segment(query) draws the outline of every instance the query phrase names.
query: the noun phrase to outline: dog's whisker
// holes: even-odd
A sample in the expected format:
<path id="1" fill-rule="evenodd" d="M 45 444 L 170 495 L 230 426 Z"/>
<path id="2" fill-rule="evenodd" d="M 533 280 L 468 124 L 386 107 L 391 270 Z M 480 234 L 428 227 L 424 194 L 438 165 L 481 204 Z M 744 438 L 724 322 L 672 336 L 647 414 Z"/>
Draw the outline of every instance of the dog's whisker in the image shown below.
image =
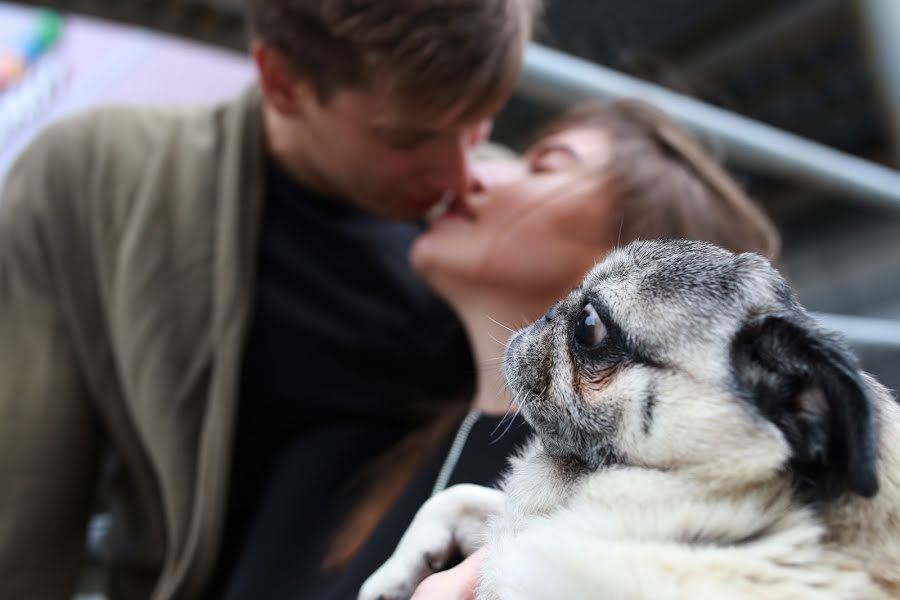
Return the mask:
<path id="1" fill-rule="evenodd" d="M 492 444 L 494 440 L 494 437 L 499 429 L 503 426 L 508 416 L 511 409 L 512 404 L 511 403 L 504 415 L 492 431 L 488 437 L 492 440 L 489 444 Z"/>
<path id="2" fill-rule="evenodd" d="M 497 382 L 496 383 L 495 396 L 498 397 L 502 395 L 507 388 L 505 382 L 501 381 Z"/>
<path id="3" fill-rule="evenodd" d="M 494 430 L 491 435 L 492 438 L 496 431 L 509 415 L 509 413 L 514 403 L 516 406 L 516 411 L 506 424 L 506 428 L 497 438 L 490 441 L 489 444 L 493 444 L 500 441 L 509 431 L 519 414 L 522 410 L 522 406 L 528 401 L 528 395 L 526 391 L 525 397 L 519 402 L 520 394 L 517 393 L 514 397 L 510 399 L 509 406 L 506 410 L 506 414 Z"/>
<path id="4" fill-rule="evenodd" d="M 620 221 L 616 244 L 615 243 L 615 248 L 617 251 L 620 247 L 621 238 L 624 224 L 625 216 L 623 215 Z"/>
<path id="5" fill-rule="evenodd" d="M 490 445 L 500 441 L 508 432 L 519 415 L 524 405 L 528 400 L 528 396 L 527 391 L 525 397 L 522 402 L 515 402 L 518 395 L 513 400 L 517 405 L 517 409 L 515 413 L 512 418 L 508 421 L 507 425 L 503 432 L 497 438 L 492 440 L 489 444 Z M 508 408 L 507 415 L 508 415 L 509 410 Z M 491 436 L 493 438 L 493 431 Z M 509 405 L 511 406 L 513 402 Z M 504 420 L 506 418 L 504 415 Z M 498 426 L 499 429 L 499 423 Z"/>
<path id="6" fill-rule="evenodd" d="M 494 366 L 498 364 L 502 363 L 505 357 L 501 356 L 496 357 L 492 357 L 479 361 L 479 364 L 490 366 Z"/>
<path id="7" fill-rule="evenodd" d="M 512 396 L 506 411 L 504 415 L 500 421 L 491 433 L 490 432 L 489 438 L 493 438 L 497 431 L 503 424 L 508 416 L 513 405 L 516 401 L 517 394 Z M 499 391 L 498 389 L 498 396 L 503 390 L 504 386 L 503 385 Z M 513 421 L 515 418 L 513 416 Z"/>
<path id="8" fill-rule="evenodd" d="M 510 398 L 510 402 L 509 405 L 511 406 L 514 404 L 519 404 L 519 398 L 520 394 L 518 393 L 516 394 Z"/>
<path id="9" fill-rule="evenodd" d="M 530 400 L 530 396 L 526 393 L 525 397 L 522 400 L 522 402 L 518 402 L 517 405 L 518 406 L 516 414 L 515 413 L 514 418 L 518 416 L 522 409 Z"/>
<path id="10" fill-rule="evenodd" d="M 505 347 L 507 344 L 507 342 L 498 339 L 494 336 L 491 334 L 489 334 L 492 340 L 494 340 L 496 343 Z"/>
<path id="11" fill-rule="evenodd" d="M 517 331 L 500 322 L 495 319 L 489 315 L 485 315 L 486 317 L 497 325 L 507 330 L 513 334 Z"/>

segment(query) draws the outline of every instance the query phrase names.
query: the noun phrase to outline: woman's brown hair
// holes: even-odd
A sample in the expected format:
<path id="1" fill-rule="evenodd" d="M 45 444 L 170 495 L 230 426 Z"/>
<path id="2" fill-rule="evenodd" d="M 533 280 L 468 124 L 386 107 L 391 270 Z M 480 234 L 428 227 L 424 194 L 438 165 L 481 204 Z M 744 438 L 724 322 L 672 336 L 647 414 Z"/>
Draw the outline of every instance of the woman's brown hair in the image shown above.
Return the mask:
<path id="1" fill-rule="evenodd" d="M 611 156 L 600 167 L 600 186 L 613 190 L 615 210 L 607 222 L 616 229 L 613 233 L 618 245 L 639 239 L 680 238 L 708 241 L 735 252 L 754 251 L 777 263 L 780 252 L 780 237 L 773 223 L 689 132 L 652 105 L 632 98 L 605 103 L 585 104 L 569 111 L 546 128 L 539 137 L 544 138 L 558 132 L 575 128 L 597 128 L 610 136 Z"/>
<path id="2" fill-rule="evenodd" d="M 754 251 L 776 262 L 780 251 L 780 238 L 774 225 L 690 133 L 656 108 L 637 100 L 621 100 L 607 103 L 583 105 L 571 110 L 556 120 L 537 137 L 542 139 L 565 130 L 595 128 L 610 136 L 611 156 L 600 165 L 586 165 L 585 177 L 597 177 L 599 196 L 607 196 L 613 189 L 613 213 L 605 224 L 613 231 L 598 231 L 598 239 L 611 239 L 622 245 L 638 239 L 681 238 L 708 241 L 736 252 Z M 467 399 L 447 404 L 442 413 L 427 426 L 415 431 L 371 465 L 366 474 L 375 483 L 347 517 L 333 540 L 323 568 L 330 569 L 344 567 L 369 536 L 381 518 L 406 487 L 414 474 L 458 424 L 468 407 Z"/>

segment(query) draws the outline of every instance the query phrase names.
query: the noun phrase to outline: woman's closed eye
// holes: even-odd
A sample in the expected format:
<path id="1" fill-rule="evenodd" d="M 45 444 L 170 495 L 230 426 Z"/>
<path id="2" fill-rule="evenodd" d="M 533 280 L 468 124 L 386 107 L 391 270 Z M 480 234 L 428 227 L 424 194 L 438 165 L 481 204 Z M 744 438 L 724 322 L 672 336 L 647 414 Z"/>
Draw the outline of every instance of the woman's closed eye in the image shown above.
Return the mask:
<path id="1" fill-rule="evenodd" d="M 553 144 L 540 147 L 528 157 L 528 164 L 529 168 L 532 173 L 549 173 L 564 170 L 580 163 L 580 158 L 570 146 L 563 144 Z"/>

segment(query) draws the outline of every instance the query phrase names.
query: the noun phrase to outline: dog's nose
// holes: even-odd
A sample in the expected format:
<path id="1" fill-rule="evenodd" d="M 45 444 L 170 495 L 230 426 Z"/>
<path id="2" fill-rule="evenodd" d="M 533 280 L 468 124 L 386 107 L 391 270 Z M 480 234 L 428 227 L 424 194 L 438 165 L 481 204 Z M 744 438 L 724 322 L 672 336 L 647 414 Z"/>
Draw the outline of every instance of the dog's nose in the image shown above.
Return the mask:
<path id="1" fill-rule="evenodd" d="M 552 321 L 556 314 L 558 305 L 554 305 L 543 315 L 543 320 L 548 323 Z"/>

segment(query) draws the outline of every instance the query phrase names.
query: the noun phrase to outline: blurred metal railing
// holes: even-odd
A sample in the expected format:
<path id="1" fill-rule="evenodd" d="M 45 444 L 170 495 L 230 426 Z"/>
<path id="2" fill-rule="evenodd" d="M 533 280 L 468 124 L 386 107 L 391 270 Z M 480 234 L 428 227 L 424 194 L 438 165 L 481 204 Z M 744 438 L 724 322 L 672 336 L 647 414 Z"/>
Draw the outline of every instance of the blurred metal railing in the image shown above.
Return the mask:
<path id="1" fill-rule="evenodd" d="M 819 188 L 833 195 L 845 196 L 848 200 L 900 211 L 900 172 L 850 155 L 675 92 L 550 48 L 532 43 L 526 51 L 524 68 L 517 90 L 520 95 L 550 106 L 563 107 L 582 100 L 627 97 L 637 97 L 653 103 L 700 136 L 713 138 L 725 148 L 729 162 Z"/>
<path id="2" fill-rule="evenodd" d="M 861 29 L 866 37 L 866 44 L 873 68 L 872 72 L 877 82 L 876 88 L 881 94 L 886 123 L 892 134 L 894 164 L 900 164 L 900 148 L 897 143 L 900 138 L 900 38 L 896 35 L 900 24 L 900 3 L 895 0 L 860 0 L 856 3 L 860 13 L 860 20 L 864 25 Z"/>
<path id="3" fill-rule="evenodd" d="M 900 350 L 900 321 L 895 320 L 834 314 L 814 313 L 815 317 L 824 325 L 829 328 L 844 334 L 848 340 L 856 345 L 868 347 L 874 347 Z"/>
<path id="4" fill-rule="evenodd" d="M 767 125 L 559 51 L 532 43 L 526 53 L 524 68 L 517 90 L 520 95 L 543 104 L 561 108 L 583 100 L 636 97 L 653 103 L 700 136 L 714 139 L 725 148 L 728 160 L 736 164 L 798 182 L 877 207 L 900 210 L 900 172 L 858 158 Z M 900 321 L 829 314 L 816 314 L 824 325 L 841 332 L 855 345 L 900 349 Z"/>

